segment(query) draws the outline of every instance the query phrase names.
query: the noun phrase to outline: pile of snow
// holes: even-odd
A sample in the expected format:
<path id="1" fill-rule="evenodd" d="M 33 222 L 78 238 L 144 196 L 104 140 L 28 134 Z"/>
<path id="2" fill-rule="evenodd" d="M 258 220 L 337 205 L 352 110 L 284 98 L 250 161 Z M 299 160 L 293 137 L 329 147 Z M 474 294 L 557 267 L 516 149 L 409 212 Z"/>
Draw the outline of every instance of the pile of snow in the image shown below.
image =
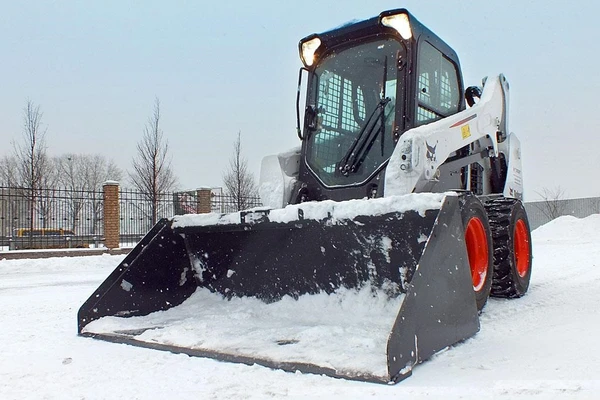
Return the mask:
<path id="1" fill-rule="evenodd" d="M 262 367 L 228 363 L 101 341 L 77 336 L 77 310 L 124 257 L 114 256 L 0 261 L 0 391 L 0 399 L 29 399 L 50 398 L 73 399 L 147 399 L 176 397 L 181 400 L 202 398 L 225 399 L 326 398 L 330 399 L 397 398 L 424 399 L 596 399 L 600 390 L 600 352 L 597 345 L 600 328 L 600 314 L 597 309 L 600 290 L 600 220 L 598 215 L 579 220 L 564 216 L 533 232 L 533 274 L 528 294 L 520 299 L 490 299 L 481 316 L 481 331 L 472 338 L 441 353 L 413 369 L 413 376 L 394 386 L 349 381 L 308 374 L 294 374 Z"/>
<path id="2" fill-rule="evenodd" d="M 404 296 L 390 297 L 380 289 L 376 290 L 368 285 L 359 290 L 342 288 L 331 294 L 303 295 L 296 300 L 286 295 L 281 301 L 268 304 L 254 298 L 234 298 L 228 301 L 221 296 L 206 289 L 199 289 L 181 305 L 165 311 L 156 312 L 146 316 L 126 318 L 105 317 L 86 325 L 84 332 L 111 334 L 127 331 L 144 330 L 134 338 L 144 342 L 172 345 L 279 362 L 303 362 L 337 370 L 352 375 L 358 372 L 385 378 L 387 374 L 387 341 Z"/>
<path id="3" fill-rule="evenodd" d="M 384 198 L 352 200 L 341 202 L 330 201 L 310 202 L 293 205 L 289 205 L 282 209 L 269 210 L 269 221 L 274 222 L 286 223 L 303 219 L 322 220 L 329 217 L 331 223 L 352 219 L 360 215 L 383 215 L 388 213 L 397 212 L 415 211 L 422 215 L 428 210 L 440 209 L 446 196 L 455 196 L 455 193 L 423 193 L 419 194 L 411 194 L 400 196 L 392 196 Z M 198 226 L 221 224 L 235 224 L 241 222 L 240 212 L 228 214 L 191 214 L 174 217 L 173 227 Z M 254 211 L 267 210 L 264 208 L 255 208 Z"/>
<path id="4" fill-rule="evenodd" d="M 572 216 L 561 216 L 541 226 L 532 232 L 533 239 L 539 242 L 546 241 L 555 241 L 577 243 L 587 243 L 600 240 L 600 214 L 594 214 L 582 219 Z"/>

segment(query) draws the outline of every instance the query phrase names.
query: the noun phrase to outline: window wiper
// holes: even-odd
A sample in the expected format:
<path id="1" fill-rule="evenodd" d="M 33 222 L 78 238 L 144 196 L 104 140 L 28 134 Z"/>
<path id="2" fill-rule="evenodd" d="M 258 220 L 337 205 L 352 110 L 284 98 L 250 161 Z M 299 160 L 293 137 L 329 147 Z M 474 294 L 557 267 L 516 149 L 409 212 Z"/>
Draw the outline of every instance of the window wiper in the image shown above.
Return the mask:
<path id="1" fill-rule="evenodd" d="M 356 172 L 366 157 L 376 138 L 378 133 L 386 126 L 384 122 L 386 105 L 392 100 L 388 97 L 384 97 L 378 104 L 371 114 L 346 153 L 339 163 L 339 170 L 343 175 L 347 176 L 351 173 Z M 378 125 L 378 121 L 380 124 L 374 136 L 373 133 Z"/>

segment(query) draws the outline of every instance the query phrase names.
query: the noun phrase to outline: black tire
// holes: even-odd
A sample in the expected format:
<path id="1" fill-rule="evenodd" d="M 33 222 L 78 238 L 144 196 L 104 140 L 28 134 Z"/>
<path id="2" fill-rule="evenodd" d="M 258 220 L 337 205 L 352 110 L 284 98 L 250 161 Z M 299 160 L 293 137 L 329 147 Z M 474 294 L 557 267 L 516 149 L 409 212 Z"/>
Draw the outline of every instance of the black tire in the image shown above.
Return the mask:
<path id="1" fill-rule="evenodd" d="M 526 212 L 521 201 L 514 199 L 503 198 L 491 201 L 487 205 L 494 245 L 494 274 L 491 295 L 495 297 L 516 298 L 523 296 L 527 291 L 530 283 L 532 260 L 532 252 L 531 233 Z"/>
<path id="2" fill-rule="evenodd" d="M 476 301 L 478 311 L 481 311 L 484 307 L 490 294 L 492 284 L 493 270 L 493 249 L 492 234 L 487 214 L 485 208 L 478 198 L 472 195 L 463 195 L 460 201 L 463 226 L 463 230 L 465 237 L 465 242 Z"/>

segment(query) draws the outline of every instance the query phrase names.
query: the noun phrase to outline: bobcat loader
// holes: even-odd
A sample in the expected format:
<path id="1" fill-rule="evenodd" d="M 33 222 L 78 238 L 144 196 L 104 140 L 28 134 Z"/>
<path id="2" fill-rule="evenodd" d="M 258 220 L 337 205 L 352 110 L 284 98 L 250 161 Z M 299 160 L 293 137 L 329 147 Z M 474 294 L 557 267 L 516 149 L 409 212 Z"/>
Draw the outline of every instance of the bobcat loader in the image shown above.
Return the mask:
<path id="1" fill-rule="evenodd" d="M 299 149 L 262 159 L 260 194 L 265 206 L 231 214 L 182 215 L 159 221 L 78 311 L 78 331 L 82 336 L 216 359 L 371 382 L 395 383 L 410 375 L 414 366 L 440 350 L 473 336 L 479 329 L 479 315 L 489 296 L 520 297 L 526 293 L 530 281 L 532 253 L 529 223 L 521 201 L 523 191 L 520 142 L 508 127 L 509 84 L 503 75 L 487 77 L 481 87 L 464 87 L 457 53 L 403 8 L 302 39 L 298 45 L 303 66 L 299 75 L 297 110 Z"/>

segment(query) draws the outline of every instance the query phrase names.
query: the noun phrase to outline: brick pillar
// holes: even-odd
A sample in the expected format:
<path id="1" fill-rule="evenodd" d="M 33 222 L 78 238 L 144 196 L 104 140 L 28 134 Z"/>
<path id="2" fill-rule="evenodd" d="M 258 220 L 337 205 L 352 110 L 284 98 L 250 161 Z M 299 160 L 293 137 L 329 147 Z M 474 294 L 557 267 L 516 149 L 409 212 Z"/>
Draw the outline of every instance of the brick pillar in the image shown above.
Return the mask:
<path id="1" fill-rule="evenodd" d="M 203 188 L 197 190 L 197 213 L 211 213 L 211 197 L 212 193 L 211 189 Z"/>
<path id="2" fill-rule="evenodd" d="M 104 228 L 105 246 L 110 249 L 119 248 L 120 236 L 120 226 L 119 203 L 119 186 L 118 182 L 112 181 L 108 181 L 103 184 L 104 204 Z"/>

